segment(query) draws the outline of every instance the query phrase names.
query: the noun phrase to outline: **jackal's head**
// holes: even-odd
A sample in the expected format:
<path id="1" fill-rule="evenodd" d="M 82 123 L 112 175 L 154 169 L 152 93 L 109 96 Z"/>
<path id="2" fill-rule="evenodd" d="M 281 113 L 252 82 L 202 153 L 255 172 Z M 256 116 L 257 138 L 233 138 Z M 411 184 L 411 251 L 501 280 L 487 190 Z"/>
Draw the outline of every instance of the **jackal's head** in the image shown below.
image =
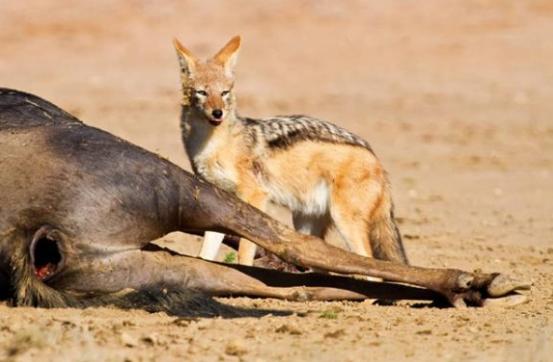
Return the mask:
<path id="1" fill-rule="evenodd" d="M 177 53 L 181 71 L 181 79 L 183 90 L 183 105 L 194 107 L 202 113 L 207 121 L 214 126 L 218 126 L 230 115 L 234 115 L 234 110 L 235 98 L 233 93 L 234 77 L 234 68 L 237 58 L 240 45 L 240 36 L 235 36 L 216 54 L 211 58 L 205 61 L 199 60 L 175 38 L 174 43 Z"/>

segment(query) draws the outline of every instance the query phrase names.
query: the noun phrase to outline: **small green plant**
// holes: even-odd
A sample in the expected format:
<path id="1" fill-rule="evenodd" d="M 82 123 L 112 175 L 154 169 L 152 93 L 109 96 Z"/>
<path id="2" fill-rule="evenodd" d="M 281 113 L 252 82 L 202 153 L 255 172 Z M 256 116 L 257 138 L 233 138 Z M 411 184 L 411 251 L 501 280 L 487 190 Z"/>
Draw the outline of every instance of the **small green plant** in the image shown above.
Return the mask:
<path id="1" fill-rule="evenodd" d="M 336 311 L 332 310 L 329 310 L 322 312 L 319 317 L 321 318 L 328 319 L 337 319 L 338 317 L 338 315 Z"/>
<path id="2" fill-rule="evenodd" d="M 229 252 L 224 256 L 224 260 L 222 260 L 226 263 L 235 263 L 236 261 L 236 253 L 232 251 L 230 252 Z"/>

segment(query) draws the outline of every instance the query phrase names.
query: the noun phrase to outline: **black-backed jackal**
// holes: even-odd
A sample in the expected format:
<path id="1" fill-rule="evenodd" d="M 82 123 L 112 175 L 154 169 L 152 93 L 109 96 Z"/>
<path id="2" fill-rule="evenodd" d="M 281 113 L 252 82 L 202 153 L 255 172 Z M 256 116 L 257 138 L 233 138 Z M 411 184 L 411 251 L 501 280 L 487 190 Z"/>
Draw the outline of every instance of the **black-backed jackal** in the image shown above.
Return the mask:
<path id="1" fill-rule="evenodd" d="M 183 93 L 181 122 L 183 141 L 194 172 L 206 180 L 232 193 L 261 210 L 271 201 L 289 208 L 292 213 L 294 226 L 298 231 L 324 238 L 330 226 L 334 226 L 352 252 L 381 259 L 408 263 L 399 232 L 395 222 L 389 182 L 381 164 L 365 140 L 331 123 L 307 116 L 281 116 L 264 119 L 253 119 L 237 115 L 234 91 L 234 68 L 240 46 L 240 37 L 234 37 L 214 56 L 206 61 L 199 60 L 175 38 L 174 42 L 180 64 Z M 206 234 L 200 257 L 214 259 L 224 235 L 210 232 Z M 252 265 L 255 254 L 255 244 L 243 239 L 239 244 L 238 263 Z"/>

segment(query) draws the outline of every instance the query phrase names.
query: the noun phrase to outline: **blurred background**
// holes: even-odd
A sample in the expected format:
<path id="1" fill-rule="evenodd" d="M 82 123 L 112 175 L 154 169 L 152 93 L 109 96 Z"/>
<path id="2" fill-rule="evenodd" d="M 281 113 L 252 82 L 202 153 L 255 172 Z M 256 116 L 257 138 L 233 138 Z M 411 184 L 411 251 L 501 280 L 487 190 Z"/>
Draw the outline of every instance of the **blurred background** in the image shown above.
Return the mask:
<path id="1" fill-rule="evenodd" d="M 182 145 L 178 125 L 180 92 L 178 68 L 172 40 L 175 36 L 200 57 L 211 56 L 235 34 L 243 35 L 243 43 L 237 67 L 237 90 L 240 113 L 252 117 L 301 112 L 332 121 L 368 139 L 390 173 L 400 217 L 405 219 L 402 229 L 414 238 L 458 234 L 473 238 L 477 227 L 485 238 L 502 236 L 504 242 L 519 243 L 520 235 L 490 225 L 511 224 L 511 219 L 520 221 L 520 232 L 550 231 L 551 217 L 537 218 L 533 214 L 553 215 L 552 207 L 543 205 L 544 196 L 553 200 L 550 186 L 553 154 L 553 2 L 549 0 L 512 1 L 508 0 L 295 1 L 197 0 L 175 1 L 56 1 L 35 0 L 25 1 L 0 1 L 0 85 L 37 93 L 88 122 L 158 153 L 190 170 Z M 550 240 L 537 237 L 539 244 Z M 490 213 L 498 212 L 499 222 Z"/>

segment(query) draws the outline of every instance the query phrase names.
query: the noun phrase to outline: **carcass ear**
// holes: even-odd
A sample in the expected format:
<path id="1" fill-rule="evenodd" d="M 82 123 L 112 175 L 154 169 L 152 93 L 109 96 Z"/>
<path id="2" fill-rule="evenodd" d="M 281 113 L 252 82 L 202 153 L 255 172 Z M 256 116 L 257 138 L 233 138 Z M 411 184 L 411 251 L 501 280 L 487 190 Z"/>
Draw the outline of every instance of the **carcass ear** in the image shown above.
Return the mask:
<path id="1" fill-rule="evenodd" d="M 183 76 L 186 75 L 188 78 L 194 74 L 197 60 L 196 59 L 189 50 L 185 47 L 175 38 L 173 41 L 177 54 L 181 71 Z"/>
<path id="2" fill-rule="evenodd" d="M 240 47 L 241 40 L 240 36 L 234 36 L 213 58 L 214 61 L 224 66 L 225 73 L 227 76 L 232 77 L 234 72 L 234 68 L 237 60 L 238 54 Z"/>

